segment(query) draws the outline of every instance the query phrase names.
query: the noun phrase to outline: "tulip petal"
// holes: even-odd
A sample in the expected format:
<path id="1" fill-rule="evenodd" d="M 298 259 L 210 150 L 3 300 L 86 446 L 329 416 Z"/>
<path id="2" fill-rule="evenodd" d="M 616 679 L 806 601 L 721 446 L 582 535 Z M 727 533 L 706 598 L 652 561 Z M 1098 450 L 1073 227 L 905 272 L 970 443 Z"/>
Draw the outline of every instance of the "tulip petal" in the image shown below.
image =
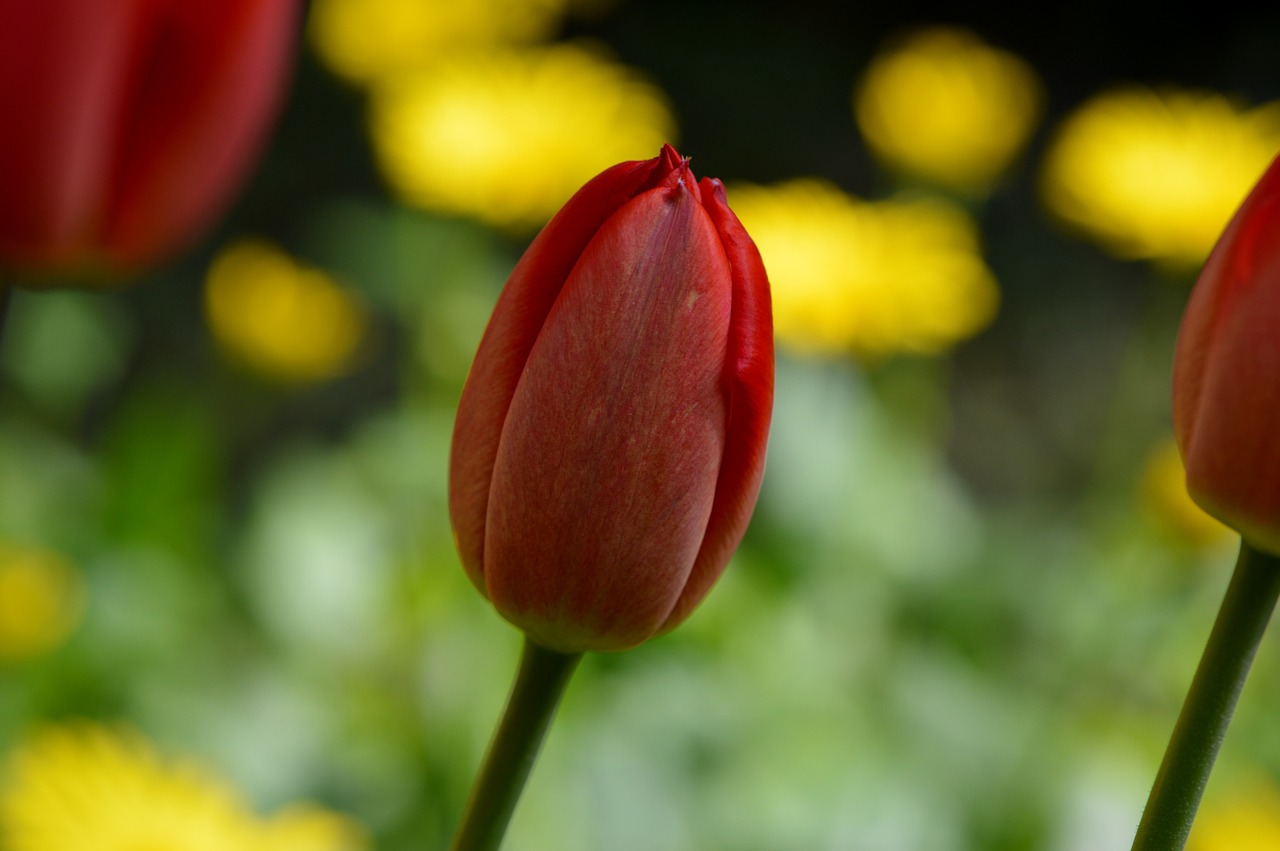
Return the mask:
<path id="1" fill-rule="evenodd" d="M 189 240 L 226 204 L 263 139 L 267 119 L 280 100 L 299 25 L 296 0 L 181 0 L 151 4 L 154 8 L 134 50 L 136 83 L 129 88 L 133 100 L 120 105 L 117 175 L 104 242 L 114 264 L 126 268 L 143 263 Z"/>
<path id="2" fill-rule="evenodd" d="M 0 242 L 0 255 L 18 265 L 36 266 L 58 262 L 81 251 L 94 236 L 110 186 L 113 147 L 103 141 L 114 136 L 117 106 L 125 85 L 137 16 L 134 4 L 126 2 L 86 3 L 63 0 L 23 0 L 7 5 L 0 33 L 0 102 L 10 112 L 0 142 Z"/>
<path id="3" fill-rule="evenodd" d="M 484 578 L 494 607 L 538 642 L 553 649 L 617 650 L 636 645 L 652 635 L 667 618 L 686 583 L 701 544 L 714 501 L 726 420 L 723 354 L 730 329 L 731 290 L 729 266 L 714 227 L 688 180 L 679 179 L 632 199 L 604 223 L 568 279 L 528 357 L 508 411 L 494 465 L 484 549 Z"/>
<path id="4" fill-rule="evenodd" d="M 0 161 L 8 164 L 0 180 L 0 254 L 16 266 L 76 272 L 106 266 L 126 271 L 178 248 L 219 211 L 238 184 L 279 96 L 298 27 L 298 0 L 115 0 L 96 4 L 68 0 L 17 0 L 6 5 L 4 29 L 0 29 L 0 101 L 15 118 L 0 136 Z"/>
<path id="5" fill-rule="evenodd" d="M 730 264 L 732 283 L 732 310 L 724 372 L 728 409 L 724 453 L 714 502 L 703 543 L 683 593 L 663 625 L 663 632 L 679 624 L 702 600 L 723 571 L 742 538 L 756 503 L 762 481 L 773 400 L 774 354 L 769 282 L 757 247 L 727 204 L 723 183 L 715 179 L 702 180 L 703 202 L 718 232 Z"/>
<path id="6" fill-rule="evenodd" d="M 1280 161 L 1278 157 L 1243 204 L 1211 254 L 1193 292 L 1180 329 L 1174 363 L 1174 426 L 1186 466 L 1189 491 L 1203 509 L 1237 530 L 1254 545 L 1271 552 L 1280 552 L 1280 442 L 1276 441 L 1275 414 L 1280 408 L 1280 275 Z"/>
<path id="7" fill-rule="evenodd" d="M 603 172 L 578 191 L 543 229 L 520 260 L 498 300 L 479 347 L 459 404 L 451 451 L 449 497 L 451 518 L 462 563 L 477 589 L 486 594 L 483 563 L 485 521 L 494 461 L 507 411 L 530 352 L 563 285 L 588 244 L 609 217 L 660 175 L 658 158 L 650 161 L 622 163 Z"/>

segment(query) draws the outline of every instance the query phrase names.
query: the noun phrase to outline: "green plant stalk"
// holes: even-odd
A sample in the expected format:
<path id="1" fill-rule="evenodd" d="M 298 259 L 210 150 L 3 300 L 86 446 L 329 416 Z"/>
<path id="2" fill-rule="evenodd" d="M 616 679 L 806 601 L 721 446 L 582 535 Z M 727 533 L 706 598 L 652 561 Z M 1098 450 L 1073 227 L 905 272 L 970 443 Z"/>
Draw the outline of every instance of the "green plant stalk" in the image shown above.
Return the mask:
<path id="1" fill-rule="evenodd" d="M 568 681 L 582 654 L 564 654 L 543 648 L 526 638 L 515 682 L 501 720 L 491 743 L 450 851 L 495 851 L 499 848 L 516 804 Z"/>
<path id="2" fill-rule="evenodd" d="M 4 333 L 3 332 L 8 313 L 9 307 L 12 297 L 12 284 L 8 281 L 0 273 L 0 334 Z"/>
<path id="3" fill-rule="evenodd" d="M 1201 798 L 1255 654 L 1280 594 L 1280 559 L 1242 542 L 1239 560 L 1159 769 L 1131 851 L 1181 851 L 1186 844 Z"/>

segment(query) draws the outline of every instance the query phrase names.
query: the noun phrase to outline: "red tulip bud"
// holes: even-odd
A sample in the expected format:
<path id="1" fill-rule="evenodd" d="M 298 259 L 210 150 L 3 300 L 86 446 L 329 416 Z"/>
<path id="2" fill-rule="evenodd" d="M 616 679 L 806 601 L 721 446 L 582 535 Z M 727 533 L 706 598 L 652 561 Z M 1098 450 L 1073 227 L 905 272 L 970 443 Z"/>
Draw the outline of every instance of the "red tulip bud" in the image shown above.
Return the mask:
<path id="1" fill-rule="evenodd" d="M 297 33 L 297 0 L 10 0 L 0 9 L 0 112 L 7 117 L 0 138 L 0 267 L 58 274 L 128 270 L 158 259 L 194 238 L 229 200 L 247 170 L 279 100 Z"/>
<path id="2" fill-rule="evenodd" d="M 1280 161 L 1274 161 L 1224 231 L 1204 267 L 1185 312 L 1177 342 L 1173 378 L 1173 410 L 1176 436 L 1186 464 L 1188 492 L 1203 509 L 1233 528 L 1255 547 L 1280 555 Z"/>
<path id="3" fill-rule="evenodd" d="M 721 573 L 744 533 L 759 491 L 773 394 L 773 344 L 768 282 L 757 249 L 728 206 L 719 180 L 696 182 L 686 161 L 668 145 L 657 159 L 615 165 L 586 184 L 545 227 L 518 264 L 499 299 L 466 383 L 456 421 L 451 458 L 450 507 L 458 547 L 468 575 L 501 614 L 546 648 L 567 652 L 626 649 L 674 627 L 692 611 Z"/>

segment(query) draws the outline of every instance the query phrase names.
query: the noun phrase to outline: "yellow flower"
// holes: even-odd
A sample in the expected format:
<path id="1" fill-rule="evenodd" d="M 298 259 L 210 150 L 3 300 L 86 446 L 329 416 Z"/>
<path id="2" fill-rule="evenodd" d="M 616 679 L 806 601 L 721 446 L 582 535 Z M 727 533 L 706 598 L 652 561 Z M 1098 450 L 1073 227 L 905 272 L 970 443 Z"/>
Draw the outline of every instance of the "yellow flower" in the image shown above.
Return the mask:
<path id="1" fill-rule="evenodd" d="M 388 75 L 420 68 L 452 52 L 516 44 L 526 44 L 548 36 L 564 11 L 566 0 L 370 0 L 314 0 L 309 17 L 309 34 L 322 60 L 334 71 L 356 82 L 367 83 Z"/>
<path id="2" fill-rule="evenodd" d="M 61 643 L 79 622 L 83 607 L 84 588 L 80 574 L 64 557 L 52 551 L 0 543 L 0 662 L 22 661 L 46 653 Z"/>
<path id="3" fill-rule="evenodd" d="M 917 33 L 874 59 L 854 94 L 854 108 L 857 121 L 873 153 L 893 168 L 961 191 L 981 191 L 1000 175 L 1027 141 L 1041 114 L 1042 88 L 1032 68 L 1013 54 L 991 48 L 971 32 L 954 28 L 932 28 Z"/>
<path id="4" fill-rule="evenodd" d="M 730 191 L 730 202 L 758 246 L 771 280 L 775 330 L 779 343 L 802 353 L 836 353 L 851 350 L 867 357 L 898 352 L 939 353 L 986 327 L 995 316 L 999 295 L 995 280 L 981 257 L 976 225 L 962 209 L 939 199 L 925 198 L 865 202 L 852 198 L 826 182 L 803 178 L 771 187 L 737 186 Z"/>
<path id="5" fill-rule="evenodd" d="M 1115 255 L 1127 259 L 1152 259 L 1180 267 L 1202 263 L 1236 208 L 1280 148 L 1280 101 L 1252 110 L 1241 109 L 1219 95 L 1181 91 L 1158 93 L 1138 87 L 1107 92 L 1088 101 L 1063 123 L 1045 159 L 1042 187 L 1047 206 L 1061 219 L 1096 240 Z"/>
<path id="6" fill-rule="evenodd" d="M 384 176 L 406 202 L 432 210 L 467 215 L 503 227 L 530 228 L 543 224 L 584 181 L 621 160 L 650 158 L 663 142 L 672 140 L 675 125 L 661 93 L 631 70 L 580 46 L 560 45 L 539 50 L 509 51 L 461 57 L 418 75 L 395 78 L 374 88 L 371 106 L 371 134 Z"/>
<path id="7" fill-rule="evenodd" d="M 235 243 L 222 250 L 213 262 L 206 281 L 205 304 L 207 318 L 214 337 L 229 354 L 265 376 L 288 382 L 311 382 L 333 378 L 349 369 L 364 335 L 367 320 L 362 303 L 320 271 L 299 264 L 269 243 L 251 240 Z"/>
<path id="8" fill-rule="evenodd" d="M 1232 530 L 1202 510 L 1191 498 L 1187 490 L 1185 470 L 1175 441 L 1170 438 L 1157 445 L 1148 458 L 1142 477 L 1142 489 L 1145 503 L 1158 522 L 1192 545 L 1209 546 L 1236 534 Z"/>
<path id="9" fill-rule="evenodd" d="M 49 727 L 33 734 L 12 753 L 0 789 L 0 837 L 5 851 L 232 851 L 360 851 L 368 846 L 359 830 L 341 816 L 311 809 L 306 822 L 290 821 L 291 815 L 264 822 L 247 810 L 233 788 L 195 764 L 162 760 L 140 737 L 86 724 Z"/>
<path id="10" fill-rule="evenodd" d="M 276 815 L 264 824 L 264 851 L 357 851 L 368 846 L 367 838 L 359 825 L 348 817 L 312 806 L 296 805 Z"/>
<path id="11" fill-rule="evenodd" d="M 1200 809 L 1185 851 L 1273 851 L 1280 846 L 1280 790 L 1268 781 L 1253 785 L 1245 794 L 1236 793 L 1228 797 L 1220 795 L 1210 800 Z"/>

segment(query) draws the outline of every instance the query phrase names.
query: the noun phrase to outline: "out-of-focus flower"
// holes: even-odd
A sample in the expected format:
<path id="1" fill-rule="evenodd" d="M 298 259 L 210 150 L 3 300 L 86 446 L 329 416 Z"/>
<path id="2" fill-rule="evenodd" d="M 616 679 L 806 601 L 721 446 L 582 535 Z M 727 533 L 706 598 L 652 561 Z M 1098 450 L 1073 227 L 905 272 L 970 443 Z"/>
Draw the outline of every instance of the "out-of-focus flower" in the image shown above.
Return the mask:
<path id="1" fill-rule="evenodd" d="M 559 45 L 545 49 L 497 52 L 459 57 L 422 74 L 389 80 L 373 89 L 371 120 L 374 145 L 386 179 L 408 203 L 441 212 L 468 215 L 499 226 L 526 228 L 542 224 L 591 176 L 612 163 L 655 149 L 673 136 L 674 123 L 662 94 L 635 72 L 577 45 Z"/>
<path id="2" fill-rule="evenodd" d="M 1173 375 L 1173 414 L 1175 434 L 1187 468 L 1187 485 L 1193 499 L 1208 512 L 1242 534 L 1249 543 L 1272 553 L 1280 553 L 1280 443 L 1277 439 L 1276 412 L 1280 410 L 1280 240 L 1280 161 L 1277 157 L 1230 222 L 1201 273 L 1184 314 L 1175 351 Z"/>
<path id="3" fill-rule="evenodd" d="M 1103 93 L 1084 104 L 1063 123 L 1046 157 L 1043 174 L 1043 194 L 1048 207 L 1065 222 L 1093 238 L 1118 257 L 1128 259 L 1150 259 L 1181 266 L 1201 264 L 1233 212 L 1280 147 L 1280 102 L 1245 111 L 1217 94 L 1176 91 L 1158 93 L 1137 87 Z"/>
<path id="4" fill-rule="evenodd" d="M 211 330 L 221 346 L 238 361 L 268 377 L 287 382 L 314 382 L 336 377 L 349 369 L 365 333 L 367 318 L 361 301 L 340 287 L 325 272 L 300 264 L 271 244 L 253 239 L 229 245 L 217 255 L 208 273 L 205 294 L 206 313 Z"/>
<path id="5" fill-rule="evenodd" d="M 697 606 L 724 568 L 745 530 L 759 493 L 773 394 L 773 357 L 768 280 L 751 239 L 728 207 L 719 180 L 696 181 L 686 162 L 668 145 L 655 160 L 617 164 L 586 184 L 541 232 L 512 274 L 483 337 L 459 406 L 451 455 L 450 510 L 459 550 L 468 575 L 500 613 L 542 646 L 564 652 L 625 649 L 676 626 Z"/>
<path id="6" fill-rule="evenodd" d="M 127 271 L 163 257 L 193 239 L 226 204 L 249 168 L 281 96 L 299 21 L 296 0 L 159 0 L 143 3 L 83 3 L 76 0 L 6 3 L 0 34 L 0 111 L 9 116 L 0 143 L 0 265 L 25 272 L 96 277 Z"/>
<path id="7" fill-rule="evenodd" d="M 54 551 L 0 543 L 0 662 L 22 661 L 48 652 L 65 640 L 78 623 L 83 609 L 84 588 L 81 576 L 68 560 Z"/>
<path id="8" fill-rule="evenodd" d="M 309 34 L 323 60 L 335 72 L 355 82 L 367 84 L 390 75 L 421 69 L 449 55 L 465 51 L 528 44 L 549 36 L 567 5 L 566 0 L 347 0 L 315 0 L 309 15 Z"/>
<path id="9" fill-rule="evenodd" d="M 11 754 L 0 787 L 0 831 L 6 851 L 132 851 L 139 848 L 178 851 L 361 851 L 369 846 L 359 827 L 343 816 L 307 809 L 265 820 L 252 815 L 233 788 L 198 765 L 161 759 L 142 738 L 94 725 L 51 726 L 34 733 Z"/>
<path id="10" fill-rule="evenodd" d="M 262 851 L 359 851 L 370 846 L 362 827 L 347 816 L 309 805 L 294 805 L 274 815 L 262 825 Z"/>
<path id="11" fill-rule="evenodd" d="M 958 190 L 970 192 L 984 190 L 1004 171 L 1028 139 L 1041 114 L 1042 91 L 1037 76 L 1027 63 L 1010 53 L 992 48 L 969 31 L 953 28 L 932 28 L 914 34 L 873 59 L 853 97 L 856 119 L 873 153 L 894 169 Z"/>
<path id="12" fill-rule="evenodd" d="M 1145 502 L 1157 522 L 1191 545 L 1201 547 L 1210 546 L 1232 536 L 1231 530 L 1196 505 L 1187 491 L 1185 470 L 1175 440 L 1169 439 L 1158 444 L 1148 458 L 1142 477 L 1142 493 Z"/>
<path id="13" fill-rule="evenodd" d="M 1186 847 L 1186 851 L 1273 851 L 1280 846 L 1280 791 L 1272 782 L 1264 781 L 1251 786 L 1244 794 L 1238 792 L 1228 797 L 1220 796 L 1207 802 L 1198 814 Z"/>
<path id="14" fill-rule="evenodd" d="M 767 187 L 747 185 L 732 187 L 734 207 L 757 242 L 772 282 L 776 334 L 783 345 L 802 353 L 838 353 L 852 351 L 867 357 L 901 352 L 938 353 L 984 329 L 996 314 L 999 296 L 995 280 L 982 259 L 976 225 L 963 209 L 938 199 L 926 198 L 865 202 L 854 199 L 828 183 L 806 178 Z"/>

